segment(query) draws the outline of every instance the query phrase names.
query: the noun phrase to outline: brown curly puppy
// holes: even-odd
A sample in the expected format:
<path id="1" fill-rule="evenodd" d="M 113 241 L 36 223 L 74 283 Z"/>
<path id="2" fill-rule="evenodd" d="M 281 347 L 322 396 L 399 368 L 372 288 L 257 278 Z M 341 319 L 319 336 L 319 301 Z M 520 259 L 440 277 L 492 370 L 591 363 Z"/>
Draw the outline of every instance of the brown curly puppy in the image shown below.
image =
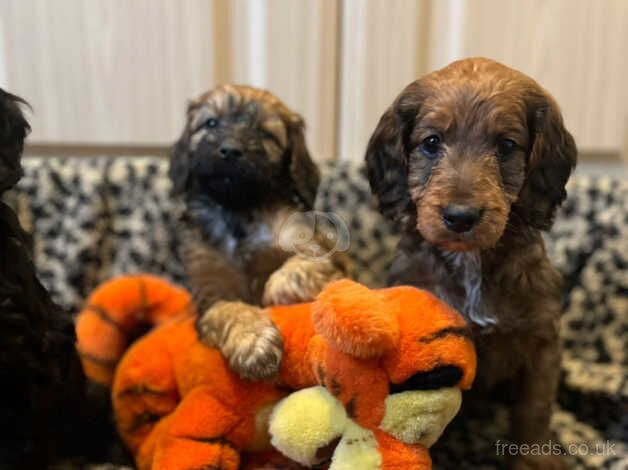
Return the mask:
<path id="1" fill-rule="evenodd" d="M 565 185 L 576 162 L 577 152 L 573 138 L 564 127 L 559 108 L 551 96 L 530 77 L 486 58 L 473 58 L 459 61 L 425 76 L 405 88 L 382 117 L 368 145 L 366 157 L 370 184 L 382 212 L 397 221 L 403 229 L 398 255 L 391 268 L 390 284 L 412 284 L 432 291 L 461 311 L 472 324 L 479 356 L 478 388 L 489 388 L 507 379 L 515 379 L 518 394 L 511 415 L 512 438 L 519 443 L 545 443 L 549 438 L 549 422 L 559 376 L 560 360 L 558 333 L 561 279 L 547 258 L 540 232 L 551 227 L 556 207 L 566 198 Z M 561 460 L 547 455 L 514 458 L 513 469 L 561 469 Z"/>
<path id="2" fill-rule="evenodd" d="M 287 304 L 312 300 L 328 282 L 346 275 L 347 266 L 341 254 L 326 255 L 330 250 L 324 234 L 319 233 L 316 222 L 305 213 L 312 209 L 319 181 L 319 171 L 310 156 L 305 143 L 303 119 L 267 91 L 245 86 L 224 85 L 207 92 L 191 103 L 188 109 L 186 126 L 172 154 L 170 171 L 175 193 L 185 197 L 186 210 L 182 226 L 184 236 L 181 252 L 189 283 L 201 316 L 198 325 L 200 336 L 206 343 L 220 348 L 235 371 L 247 378 L 268 378 L 275 374 L 281 358 L 282 346 L 280 335 L 268 317 L 256 305 Z"/>

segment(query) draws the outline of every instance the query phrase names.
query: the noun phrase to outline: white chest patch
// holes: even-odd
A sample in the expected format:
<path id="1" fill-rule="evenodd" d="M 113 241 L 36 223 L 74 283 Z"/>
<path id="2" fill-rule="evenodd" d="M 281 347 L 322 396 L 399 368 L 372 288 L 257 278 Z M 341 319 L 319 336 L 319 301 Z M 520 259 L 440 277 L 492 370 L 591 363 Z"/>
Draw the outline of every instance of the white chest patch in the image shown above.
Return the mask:
<path id="1" fill-rule="evenodd" d="M 452 252 L 447 254 L 448 259 L 465 292 L 462 304 L 458 306 L 464 316 L 472 322 L 483 327 L 496 324 L 497 321 L 495 317 L 482 309 L 482 265 L 480 251 L 471 251 L 469 252 Z"/>
<path id="2" fill-rule="evenodd" d="M 273 219 L 266 213 L 252 213 L 246 218 L 235 217 L 224 208 L 214 203 L 201 199 L 190 202 L 190 209 L 206 240 L 217 249 L 231 257 L 242 247 L 255 247 L 271 244 L 275 236 L 273 229 Z"/>

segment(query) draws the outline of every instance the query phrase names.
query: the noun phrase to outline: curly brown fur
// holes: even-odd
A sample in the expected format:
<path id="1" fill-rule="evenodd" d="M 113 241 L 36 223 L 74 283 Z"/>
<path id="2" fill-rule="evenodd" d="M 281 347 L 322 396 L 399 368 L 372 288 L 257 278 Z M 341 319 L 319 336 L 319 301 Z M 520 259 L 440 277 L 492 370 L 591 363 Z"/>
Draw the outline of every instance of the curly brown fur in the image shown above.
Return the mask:
<path id="1" fill-rule="evenodd" d="M 288 232 L 296 236 L 311 231 L 306 218 L 299 220 L 298 214 L 312 209 L 319 181 L 319 173 L 308 152 L 305 142 L 303 119 L 268 92 L 246 86 L 224 85 L 207 92 L 189 105 L 186 126 L 172 153 L 170 171 L 175 193 L 185 198 L 186 210 L 183 220 L 184 237 L 181 252 L 188 278 L 199 312 L 199 334 L 206 343 L 221 348 L 235 371 L 246 378 L 268 378 L 275 374 L 283 352 L 279 333 L 261 310 L 240 303 L 230 307 L 210 308 L 218 300 L 244 302 L 251 305 L 282 304 L 312 300 L 325 283 L 346 273 L 346 267 L 340 255 L 313 258 L 300 254 L 297 241 L 285 240 Z M 308 238 L 321 247 L 326 243 L 316 234 Z M 310 277 L 318 282 L 303 282 Z"/>
<path id="2" fill-rule="evenodd" d="M 518 443 L 541 443 L 549 439 L 549 421 L 558 381 L 560 358 L 558 337 L 561 279 L 547 258 L 540 232 L 551 227 L 556 207 L 566 198 L 565 185 L 578 156 L 574 140 L 564 127 L 560 111 L 552 97 L 531 78 L 489 59 L 476 58 L 458 61 L 425 76 L 406 87 L 382 117 L 370 141 L 366 156 L 370 185 L 383 213 L 398 222 L 403 229 L 398 255 L 390 270 L 390 284 L 410 284 L 429 289 L 459 309 L 473 325 L 479 357 L 477 388 L 489 388 L 505 379 L 516 380 L 519 393 L 511 414 L 512 436 Z M 514 460 L 513 468 L 560 469 L 560 460 L 544 457 Z"/>

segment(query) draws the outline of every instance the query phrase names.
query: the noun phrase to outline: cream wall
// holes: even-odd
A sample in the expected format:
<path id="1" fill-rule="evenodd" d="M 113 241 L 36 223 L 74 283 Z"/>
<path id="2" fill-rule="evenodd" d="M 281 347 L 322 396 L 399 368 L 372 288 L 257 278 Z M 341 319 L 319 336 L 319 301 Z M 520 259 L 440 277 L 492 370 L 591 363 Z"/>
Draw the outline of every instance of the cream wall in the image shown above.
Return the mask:
<path id="1" fill-rule="evenodd" d="M 382 112 L 403 86 L 424 73 L 462 56 L 487 55 L 520 69 L 538 79 L 561 102 L 567 122 L 585 153 L 614 157 L 628 146 L 628 88 L 622 83 L 628 74 L 628 0 L 131 0 L 0 0 L 0 85 L 26 97 L 34 107 L 32 143 L 53 147 L 74 143 L 86 148 L 100 145 L 126 148 L 149 145 L 165 148 L 181 130 L 185 100 L 220 82 L 233 81 L 267 87 L 307 118 L 309 145 L 318 159 L 361 159 L 368 138 Z"/>
<path id="2" fill-rule="evenodd" d="M 628 122 L 628 89 L 625 78 L 628 72 L 628 1 L 622 0 L 478 0 L 466 1 L 446 0 L 433 2 L 432 24 L 439 24 L 459 10 L 456 28 L 450 28 L 451 34 L 442 35 L 434 27 L 429 37 L 430 51 L 428 63 L 430 68 L 440 67 L 458 57 L 481 55 L 488 56 L 521 70 L 535 78 L 554 95 L 562 107 L 568 127 L 573 131 L 582 150 L 597 152 L 617 152 L 621 149 Z"/>
<path id="3" fill-rule="evenodd" d="M 182 125 L 184 98 L 201 90 L 212 82 L 212 50 L 208 35 L 213 23 L 210 6 L 206 0 L 188 0 L 181 2 L 165 0 L 0 0 L 0 28 L 4 33 L 4 55 L 6 67 L 6 87 L 26 98 L 34 108 L 32 142 L 100 144 L 128 144 L 165 143 L 171 140 Z"/>

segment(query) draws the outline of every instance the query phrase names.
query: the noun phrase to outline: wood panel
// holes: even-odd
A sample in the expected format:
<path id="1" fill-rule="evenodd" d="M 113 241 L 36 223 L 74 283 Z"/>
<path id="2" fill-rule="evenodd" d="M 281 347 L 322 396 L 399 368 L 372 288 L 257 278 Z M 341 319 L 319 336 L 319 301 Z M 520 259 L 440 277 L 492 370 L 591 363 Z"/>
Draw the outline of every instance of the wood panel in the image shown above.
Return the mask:
<path id="1" fill-rule="evenodd" d="M 563 110 L 568 127 L 574 134 L 581 150 L 591 154 L 618 154 L 625 145 L 628 116 L 628 89 L 623 82 L 628 73 L 628 55 L 624 50 L 628 40 L 628 3 L 624 0 L 417 0 L 343 0 L 342 43 L 339 145 L 340 158 L 355 160 L 361 159 L 367 141 L 379 116 L 404 85 L 426 72 L 439 68 L 456 59 L 472 56 L 487 56 L 519 69 L 533 77 L 554 94 Z"/>
<path id="2" fill-rule="evenodd" d="M 405 85 L 416 79 L 424 67 L 425 51 L 424 37 L 427 33 L 428 2 L 411 0 L 343 0 L 341 54 L 339 152 L 340 158 L 347 160 L 362 160 L 369 137 L 383 112 Z"/>
<path id="3" fill-rule="evenodd" d="M 337 43 L 338 15 L 339 4 L 337 0 L 234 0 L 229 2 L 231 31 L 232 81 L 266 88 L 277 95 L 289 106 L 303 115 L 307 124 L 307 137 L 309 146 L 316 159 L 333 159 L 336 153 L 336 111 L 338 47 Z"/>
<path id="4" fill-rule="evenodd" d="M 519 69 L 535 78 L 554 95 L 562 107 L 568 127 L 572 130 L 580 147 L 585 151 L 618 153 L 622 147 L 628 113 L 628 93 L 624 78 L 628 75 L 628 55 L 625 50 L 628 39 L 628 3 L 624 0 L 443 0 L 432 1 L 428 58 L 428 69 L 438 68 L 457 58 L 468 56 L 487 56 Z"/>
<path id="5" fill-rule="evenodd" d="M 628 42 L 628 1 L 620 0 L 136 0 L 0 0 L 0 84 L 28 98 L 34 106 L 32 142 L 93 145 L 168 145 L 180 131 L 185 100 L 220 82 L 232 81 L 266 87 L 306 117 L 309 145 L 318 159 L 362 159 L 366 143 L 380 115 L 404 86 L 422 74 L 463 56 L 484 55 L 505 62 L 535 77 L 556 96 L 581 148 L 587 152 L 619 153 L 625 146 L 628 119 L 628 88 L 622 82 L 628 74 L 628 56 L 623 49 Z"/>
<path id="6" fill-rule="evenodd" d="M 0 4 L 0 30 L 3 34 L 4 80 L 2 85 L 27 98 L 34 108 L 32 142 L 63 142 L 133 144 L 169 144 L 181 130 L 185 100 L 212 85 L 212 4 L 207 0 L 189 0 L 178 2 L 170 0 L 118 0 L 96 1 L 74 0 L 3 0 Z"/>

